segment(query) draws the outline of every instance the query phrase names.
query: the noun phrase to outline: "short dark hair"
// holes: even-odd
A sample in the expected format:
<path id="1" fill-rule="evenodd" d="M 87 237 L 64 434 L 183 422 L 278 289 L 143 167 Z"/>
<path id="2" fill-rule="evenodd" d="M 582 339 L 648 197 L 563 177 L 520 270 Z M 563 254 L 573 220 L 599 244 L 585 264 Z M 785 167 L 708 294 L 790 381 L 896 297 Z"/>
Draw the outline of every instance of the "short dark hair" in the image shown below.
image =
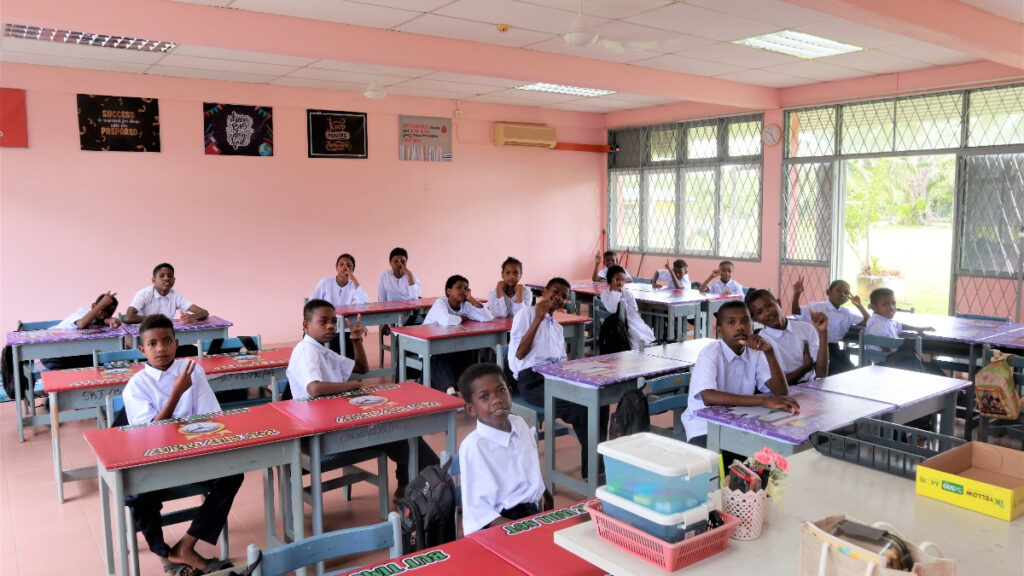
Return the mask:
<path id="1" fill-rule="evenodd" d="M 609 266 L 606 272 L 606 282 L 611 283 L 613 277 L 618 274 L 625 274 L 626 272 L 622 266 L 618 265 Z"/>
<path id="2" fill-rule="evenodd" d="M 511 265 L 518 266 L 521 271 L 523 269 L 523 265 L 521 261 L 514 257 L 510 256 L 503 261 L 501 268 L 503 270 L 506 266 Z"/>
<path id="3" fill-rule="evenodd" d="M 764 296 L 768 296 L 770 300 L 774 301 L 774 296 L 768 289 L 752 289 L 745 295 L 744 302 L 749 309 L 754 302 Z"/>
<path id="4" fill-rule="evenodd" d="M 881 287 L 873 290 L 870 294 L 870 305 L 874 306 L 876 304 L 884 297 L 895 296 L 893 289 Z"/>
<path id="5" fill-rule="evenodd" d="M 405 248 L 399 247 L 395 247 L 397 248 L 392 249 L 389 255 L 389 260 L 396 256 L 400 256 L 408 258 L 408 253 Z"/>
<path id="6" fill-rule="evenodd" d="M 154 329 L 165 329 L 169 328 L 174 334 L 174 328 L 173 323 L 170 318 L 162 314 L 153 314 L 145 317 L 139 327 L 139 338 L 140 342 L 144 340 L 144 336 L 147 331 Z"/>
<path id="7" fill-rule="evenodd" d="M 735 267 L 734 263 L 732 261 L 728 260 L 724 260 L 719 263 L 719 267 L 726 266 L 726 265 Z"/>
<path id="8" fill-rule="evenodd" d="M 716 321 L 716 325 L 721 326 L 720 320 L 724 312 L 735 309 L 742 309 L 749 317 L 749 311 L 743 301 L 731 300 L 722 305 L 715 314 Z"/>
<path id="9" fill-rule="evenodd" d="M 303 315 L 304 321 L 311 321 L 314 311 L 321 308 L 329 308 L 333 310 L 335 309 L 334 305 L 329 301 L 321 299 L 312 299 L 307 301 L 303 309 Z"/>
<path id="10" fill-rule="evenodd" d="M 832 290 L 840 283 L 844 283 L 848 284 L 849 283 L 842 279 L 837 279 L 832 281 L 829 285 L 827 289 L 827 291 L 831 291 Z"/>
<path id="11" fill-rule="evenodd" d="M 451 276 L 446 280 L 445 287 L 446 291 L 452 288 L 457 282 L 462 281 L 468 283 L 468 279 L 461 275 L 456 274 Z"/>
<path id="12" fill-rule="evenodd" d="M 687 262 L 685 260 L 681 259 L 676 259 L 673 263 L 673 267 L 678 268 L 687 268 L 688 266 Z"/>
<path id="13" fill-rule="evenodd" d="M 466 403 L 472 402 L 472 384 L 477 380 L 489 374 L 496 374 L 507 385 L 504 378 L 504 371 L 499 365 L 489 362 L 481 362 L 473 365 L 466 369 L 459 378 L 457 384 L 458 391 Z"/>
<path id="14" fill-rule="evenodd" d="M 168 268 L 173 275 L 174 271 L 174 267 L 168 263 L 164 262 L 155 266 L 153 270 L 153 277 L 156 277 L 160 269 L 164 268 Z"/>
<path id="15" fill-rule="evenodd" d="M 118 301 L 115 296 L 111 296 L 111 303 L 108 307 L 112 307 L 115 311 L 118 305 Z M 93 305 L 99 303 L 106 295 L 106 293 L 102 293 L 94 300 Z"/>
<path id="16" fill-rule="evenodd" d="M 356 266 L 355 259 L 353 255 L 346 253 L 342 253 L 344 254 L 339 255 L 336 261 L 336 268 L 344 257 L 348 259 L 352 262 L 353 270 Z"/>
<path id="17" fill-rule="evenodd" d="M 548 289 L 555 285 L 560 285 L 564 286 L 567 290 L 571 290 L 571 286 L 569 282 L 565 279 L 561 277 L 555 277 L 550 279 L 545 286 L 545 289 Z"/>
<path id="18" fill-rule="evenodd" d="M 610 256 L 614 257 L 616 256 L 616 252 L 612 250 L 608 250 L 603 253 L 603 257 L 607 257 Z"/>

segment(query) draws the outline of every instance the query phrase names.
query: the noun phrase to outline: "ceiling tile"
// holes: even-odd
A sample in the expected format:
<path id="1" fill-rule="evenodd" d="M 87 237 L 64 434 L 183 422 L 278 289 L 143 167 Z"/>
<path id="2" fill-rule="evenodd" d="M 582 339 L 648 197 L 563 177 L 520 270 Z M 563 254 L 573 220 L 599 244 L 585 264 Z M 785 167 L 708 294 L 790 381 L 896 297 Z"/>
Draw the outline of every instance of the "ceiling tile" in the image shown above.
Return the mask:
<path id="1" fill-rule="evenodd" d="M 563 10 L 519 2 L 512 0 L 457 0 L 437 10 L 433 14 L 494 25 L 504 23 L 516 28 L 561 35 L 569 29 L 575 18 L 575 10 Z M 604 23 L 605 19 L 591 16 L 586 19 L 588 25 L 594 26 Z"/>
<path id="2" fill-rule="evenodd" d="M 288 77 L 309 79 L 326 81 L 331 82 L 338 82 L 355 83 L 364 85 L 368 85 L 374 75 L 370 72 L 363 72 L 330 70 L 306 67 L 296 70 L 287 75 Z M 407 80 L 409 78 L 384 75 L 377 74 L 378 81 L 382 86 L 386 86 Z"/>
<path id="3" fill-rule="evenodd" d="M 1019 0 L 959 0 L 963 3 L 968 4 L 998 16 L 1024 24 L 1024 3 Z"/>
<path id="4" fill-rule="evenodd" d="M 865 48 L 874 48 L 894 45 L 906 42 L 904 37 L 864 25 L 840 19 L 834 19 L 796 27 L 794 29 L 798 31 Z"/>
<path id="5" fill-rule="evenodd" d="M 713 62 L 671 54 L 632 63 L 635 65 L 664 70 L 704 76 L 710 76 L 743 70 L 743 67 Z"/>
<path id="6" fill-rule="evenodd" d="M 296 71 L 300 67 L 294 66 L 286 66 L 253 62 L 245 62 L 234 60 L 229 60 L 180 55 L 171 53 L 160 61 L 160 65 L 171 67 L 226 71 L 262 75 L 267 75 L 274 77 L 284 75 Z"/>
<path id="7" fill-rule="evenodd" d="M 0 50 L 22 53 L 84 59 L 89 60 L 147 64 L 152 64 L 161 60 L 167 53 L 103 47 L 34 40 L 18 38 L 2 37 L 0 41 Z"/>
<path id="8" fill-rule="evenodd" d="M 308 66 L 310 68 L 371 74 L 375 72 L 381 75 L 408 78 L 412 78 L 426 75 L 431 73 L 431 70 L 372 65 L 368 64 L 323 59 L 317 60 Z"/>
<path id="9" fill-rule="evenodd" d="M 842 67 L 814 60 L 802 60 L 794 63 L 765 67 L 761 69 L 768 72 L 774 72 L 819 81 L 831 81 L 869 76 L 872 75 L 861 71 Z"/>
<path id="10" fill-rule="evenodd" d="M 233 9 L 245 10 L 303 18 L 378 28 L 391 28 L 413 19 L 421 13 L 417 12 L 354 2 L 346 0 L 236 0 L 229 6 Z"/>
<path id="11" fill-rule="evenodd" d="M 779 31 L 780 26 L 729 15 L 699 7 L 680 3 L 676 3 L 625 19 L 632 23 L 681 32 L 696 36 L 728 41 Z"/>
<path id="12" fill-rule="evenodd" d="M 0 61 L 7 62 L 47 66 L 57 66 L 61 67 L 133 73 L 143 73 L 149 68 L 150 64 L 78 58 L 47 54 L 37 54 L 16 52 L 3 49 L 0 53 Z"/>
<path id="13" fill-rule="evenodd" d="M 592 102 L 588 99 L 584 99 L 561 103 L 546 105 L 545 108 L 561 110 L 603 114 L 617 111 L 628 110 L 630 105 L 623 103 L 610 103 Z"/>
<path id="14" fill-rule="evenodd" d="M 506 88 L 512 88 L 529 83 L 531 81 L 523 80 L 518 80 L 481 76 L 455 73 L 445 72 L 435 72 L 423 77 L 424 79 L 437 80 L 448 82 L 458 82 L 486 86 Z"/>
<path id="15" fill-rule="evenodd" d="M 244 50 L 235 50 L 192 45 L 178 45 L 172 50 L 174 55 L 199 57 L 262 63 L 289 66 L 304 66 L 316 61 L 316 58 L 307 58 L 256 52 Z"/>
<path id="16" fill-rule="evenodd" d="M 390 95 L 394 95 L 419 97 L 452 100 L 461 100 L 467 98 L 462 93 L 420 88 L 404 87 L 397 85 L 386 87 L 385 91 Z"/>
<path id="17" fill-rule="evenodd" d="M 649 106 L 664 104 L 674 104 L 684 102 L 677 99 L 625 93 L 614 93 L 616 94 L 605 95 L 593 98 L 591 100 L 624 102 L 624 103 L 648 105 Z"/>
<path id="18" fill-rule="evenodd" d="M 856 52 L 819 58 L 817 61 L 829 64 L 833 64 L 876 74 L 885 74 L 932 67 L 930 64 L 896 55 L 875 50 L 865 50 Z"/>
<path id="19" fill-rule="evenodd" d="M 976 56 L 927 43 L 916 41 L 911 41 L 903 44 L 881 48 L 877 51 L 909 58 L 934 65 L 946 65 L 961 64 L 978 60 Z"/>
<path id="20" fill-rule="evenodd" d="M 520 105 L 542 105 L 552 103 L 562 102 L 579 99 L 579 96 L 542 92 L 510 89 L 473 97 L 468 100 L 502 103 L 514 103 Z"/>
<path id="21" fill-rule="evenodd" d="M 367 88 L 367 84 L 363 83 L 356 83 L 334 82 L 329 81 L 285 76 L 273 79 L 269 84 L 279 85 L 326 89 L 361 93 Z"/>
<path id="22" fill-rule="evenodd" d="M 739 82 L 778 88 L 804 85 L 816 82 L 815 81 L 788 75 L 765 71 L 766 70 L 746 70 L 742 71 L 724 74 L 717 76 L 717 78 Z"/>
<path id="23" fill-rule="evenodd" d="M 755 68 L 772 65 L 789 63 L 799 61 L 799 58 L 765 50 L 757 49 L 725 42 L 715 43 L 678 53 L 678 55 L 719 63 L 727 64 L 741 68 Z"/>
<path id="24" fill-rule="evenodd" d="M 503 33 L 497 31 L 494 25 L 490 24 L 442 16 L 427 14 L 413 20 L 394 29 L 398 31 L 457 39 L 513 47 L 523 47 L 556 37 L 556 35 L 528 30 L 514 27 Z"/>
<path id="25" fill-rule="evenodd" d="M 731 15 L 787 28 L 830 19 L 829 15 L 797 6 L 781 0 L 689 0 L 689 4 Z"/>
<path id="26" fill-rule="evenodd" d="M 589 46 L 577 46 L 569 44 L 561 38 L 556 38 L 529 46 L 530 50 L 561 54 L 610 62 L 627 63 L 658 56 L 661 52 L 654 52 L 635 50 L 615 45 L 607 45 L 601 41 Z"/>
<path id="27" fill-rule="evenodd" d="M 351 0 L 357 3 L 376 5 L 413 11 L 427 13 L 432 11 L 451 2 L 453 0 Z"/>
<path id="28" fill-rule="evenodd" d="M 398 89 L 411 89 L 461 94 L 464 97 L 490 93 L 503 90 L 501 87 L 449 82 L 424 78 L 416 78 L 397 83 L 388 87 L 389 90 L 393 88 Z"/>
<path id="29" fill-rule="evenodd" d="M 146 73 L 153 75 L 196 78 L 224 81 L 267 84 L 274 79 L 274 75 L 243 72 L 180 67 L 174 66 L 154 65 Z"/>
<path id="30" fill-rule="evenodd" d="M 651 10 L 671 3 L 676 0 L 585 0 L 583 8 L 586 16 L 595 16 L 600 18 L 619 19 Z M 522 2 L 532 4 L 557 8 L 574 12 L 578 12 L 579 0 L 519 0 Z"/>
<path id="31" fill-rule="evenodd" d="M 614 21 L 592 28 L 599 37 L 598 43 L 607 49 L 620 50 L 648 51 L 666 53 L 672 53 L 714 43 L 711 39 L 620 21 Z"/>

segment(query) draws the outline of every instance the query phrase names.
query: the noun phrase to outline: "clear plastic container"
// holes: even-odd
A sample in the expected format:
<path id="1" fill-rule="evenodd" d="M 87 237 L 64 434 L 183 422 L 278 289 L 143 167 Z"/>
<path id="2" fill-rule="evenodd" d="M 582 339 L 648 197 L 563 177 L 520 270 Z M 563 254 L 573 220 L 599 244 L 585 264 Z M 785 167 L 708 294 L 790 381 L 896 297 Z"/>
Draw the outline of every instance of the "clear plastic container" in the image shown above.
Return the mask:
<path id="1" fill-rule="evenodd" d="M 639 433 L 598 444 L 598 452 L 604 456 L 607 483 L 605 488 L 607 492 L 645 507 L 660 514 L 673 514 L 685 511 L 706 502 L 710 493 L 720 489 L 718 458 L 717 453 L 673 439 L 650 433 Z"/>
<path id="2" fill-rule="evenodd" d="M 671 514 L 660 514 L 640 505 L 610 493 L 603 487 L 598 487 L 596 493 L 597 498 L 602 500 L 604 513 L 646 533 L 670 543 L 675 543 L 706 532 L 708 523 L 708 516 L 715 508 L 710 499 L 699 505 L 682 512 Z"/>

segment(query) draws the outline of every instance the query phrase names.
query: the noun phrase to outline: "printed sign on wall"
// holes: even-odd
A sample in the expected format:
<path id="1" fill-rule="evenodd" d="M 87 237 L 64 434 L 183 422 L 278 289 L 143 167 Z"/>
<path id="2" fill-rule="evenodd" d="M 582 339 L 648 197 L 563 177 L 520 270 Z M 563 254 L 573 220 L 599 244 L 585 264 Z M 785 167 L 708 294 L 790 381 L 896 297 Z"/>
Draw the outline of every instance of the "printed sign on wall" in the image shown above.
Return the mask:
<path id="1" fill-rule="evenodd" d="M 413 161 L 448 162 L 452 159 L 451 118 L 445 118 L 410 116 L 399 116 L 399 159 Z"/>
<path id="2" fill-rule="evenodd" d="M 273 144 L 272 107 L 267 107 L 212 103 L 204 102 L 205 154 L 213 155 L 273 156 Z"/>
<path id="3" fill-rule="evenodd" d="M 81 150 L 97 151 L 160 152 L 159 112 L 157 99 L 97 95 L 77 94 L 77 101 Z"/>
<path id="4" fill-rule="evenodd" d="M 320 110 L 307 110 L 308 142 L 308 158 L 368 158 L 366 120 L 366 113 Z"/>
<path id="5" fill-rule="evenodd" d="M 0 146 L 7 147 L 28 147 L 27 127 L 26 94 L 24 89 L 0 88 Z"/>

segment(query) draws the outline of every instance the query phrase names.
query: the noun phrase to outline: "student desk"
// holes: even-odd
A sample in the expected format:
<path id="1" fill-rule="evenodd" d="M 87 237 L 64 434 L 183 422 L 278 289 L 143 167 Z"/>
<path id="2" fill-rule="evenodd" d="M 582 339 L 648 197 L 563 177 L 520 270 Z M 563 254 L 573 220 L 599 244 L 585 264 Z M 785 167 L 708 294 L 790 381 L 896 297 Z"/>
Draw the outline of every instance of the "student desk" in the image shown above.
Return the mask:
<path id="1" fill-rule="evenodd" d="M 585 406 L 588 411 L 588 479 L 584 481 L 569 476 L 555 469 L 555 450 L 553 444 L 544 450 L 544 472 L 546 489 L 553 491 L 555 484 L 560 484 L 586 496 L 593 496 L 598 485 L 598 456 L 596 447 L 599 441 L 598 428 L 600 407 L 618 402 L 628 389 L 643 387 L 645 379 L 666 374 L 687 371 L 693 364 L 649 355 L 635 351 L 627 351 L 618 353 L 537 366 L 532 369 L 545 377 L 544 430 L 554 430 L 554 401 L 558 399 Z"/>
<path id="2" fill-rule="evenodd" d="M 580 305 L 585 303 L 591 304 L 594 296 L 599 295 L 601 291 L 608 287 L 604 281 L 594 282 L 588 278 L 581 280 L 570 280 L 568 310 L 576 314 L 580 314 Z M 546 284 L 530 283 L 524 284 L 534 292 L 535 296 L 540 296 Z"/>
<path id="3" fill-rule="evenodd" d="M 144 364 L 136 364 L 125 367 L 94 369 L 90 368 L 49 371 L 43 373 L 42 378 L 44 389 L 50 400 L 51 438 L 55 479 L 59 504 L 64 502 L 63 486 L 64 480 L 71 481 L 95 477 L 95 467 L 89 467 L 67 470 L 62 469 L 61 444 L 58 419 L 61 410 L 99 409 L 103 407 L 109 398 L 120 396 L 131 377 L 143 368 Z M 249 388 L 269 379 L 272 398 L 275 402 L 280 397 L 277 382 L 284 379 L 292 347 L 259 351 L 253 354 L 239 355 L 216 355 L 199 358 L 198 363 L 206 372 L 212 389 L 216 392 Z M 102 411 L 96 410 L 100 428 L 105 428 L 107 424 Z M 112 419 L 111 408 L 108 404 L 107 413 Z"/>
<path id="4" fill-rule="evenodd" d="M 701 303 L 701 309 L 703 313 L 703 323 L 701 330 L 698 334 L 699 337 L 714 337 L 713 325 L 715 326 L 715 315 L 722 305 L 730 301 L 743 301 L 744 295 L 742 294 L 719 295 L 713 294 L 706 294 L 707 299 Z"/>
<path id="5" fill-rule="evenodd" d="M 582 509 L 586 500 L 565 507 L 559 508 L 499 526 L 474 532 L 467 537 L 531 576 L 605 576 L 605 572 L 574 554 L 556 545 L 552 538 L 556 531 L 580 524 L 589 519 L 589 514 Z"/>
<path id="6" fill-rule="evenodd" d="M 769 509 L 763 535 L 752 541 L 730 540 L 724 552 L 679 570 L 678 574 L 689 576 L 721 576 L 725 574 L 768 576 L 790 576 L 798 574 L 801 524 L 805 521 L 816 521 L 831 515 L 847 514 L 864 523 L 889 522 L 914 543 L 929 541 L 937 543 L 947 556 L 957 561 L 957 572 L 960 576 L 1021 574 L 1021 535 L 1024 530 L 1024 516 L 1008 522 L 915 494 L 914 481 L 808 451 L 789 458 L 791 468 L 783 484 L 786 488 L 781 509 Z M 554 542 L 617 576 L 664 576 L 670 574 L 598 538 L 590 521 L 555 533 Z"/>
<path id="7" fill-rule="evenodd" d="M 277 543 L 272 476 L 268 471 L 272 467 L 287 466 L 292 470 L 291 509 L 299 512 L 291 515 L 292 528 L 299 539 L 303 536 L 299 439 L 311 435 L 310 430 L 269 404 L 177 420 L 168 420 L 141 425 L 85 431 L 84 436 L 97 458 L 108 575 L 115 575 L 110 510 L 111 491 L 116 513 L 116 539 L 122 576 L 129 574 L 127 537 L 135 538 L 134 527 L 126 527 L 126 515 L 122 509 L 125 496 L 162 489 L 254 470 L 263 470 L 266 538 L 270 548 Z M 282 513 L 285 523 L 289 518 Z"/>
<path id="8" fill-rule="evenodd" d="M 198 345 L 202 341 L 207 341 L 217 338 L 228 338 L 228 327 L 234 326 L 231 322 L 216 316 L 211 315 L 201 322 L 185 323 L 178 319 L 173 320 L 174 331 L 179 345 Z M 140 324 L 125 324 L 124 328 L 131 337 L 136 348 L 139 344 L 138 340 Z"/>
<path id="9" fill-rule="evenodd" d="M 525 573 L 470 538 L 462 538 L 450 543 L 405 555 L 399 558 L 378 562 L 368 566 L 344 572 L 342 576 L 378 576 L 408 573 L 417 576 L 458 576 L 467 575 L 506 576 L 524 576 Z"/>
<path id="10" fill-rule="evenodd" d="M 507 346 L 513 318 L 500 318 L 485 322 L 465 321 L 456 326 L 423 325 L 391 328 L 393 333 L 398 336 L 399 364 L 399 381 L 406 381 L 407 353 L 416 353 L 423 359 L 422 380 L 424 386 L 431 387 L 430 360 L 433 355 L 485 348 L 494 348 L 498 364 L 504 366 L 505 362 L 502 347 Z M 570 346 L 569 352 L 574 358 L 583 356 L 585 324 L 591 322 L 589 318 L 557 311 L 553 316 L 562 327 Z"/>
<path id="11" fill-rule="evenodd" d="M 47 358 L 56 358 L 81 355 L 90 355 L 96 350 L 106 352 L 122 349 L 122 341 L 127 332 L 124 327 L 112 328 L 104 326 L 79 330 L 41 330 L 9 332 L 6 337 L 7 343 L 12 349 L 16 411 L 19 443 L 24 441 L 24 426 L 34 426 L 49 425 L 51 419 L 45 415 L 24 416 L 21 378 L 22 379 L 21 361 L 29 361 Z"/>
<path id="12" fill-rule="evenodd" d="M 420 298 L 420 299 L 371 303 L 365 304 L 355 304 L 336 307 L 336 312 L 339 317 L 339 334 L 347 327 L 344 322 L 346 318 L 353 318 L 357 315 L 361 315 L 360 321 L 362 326 L 401 326 L 407 317 L 418 310 L 429 309 L 437 298 Z M 391 375 L 397 365 L 397 354 L 391 353 L 391 369 L 383 367 L 377 370 L 368 371 L 362 378 L 368 378 Z M 346 345 L 344 337 L 340 337 L 340 352 L 343 357 L 346 353 Z"/>
<path id="13" fill-rule="evenodd" d="M 410 449 L 409 481 L 413 480 L 419 471 L 417 441 L 422 436 L 438 432 L 447 432 L 446 451 L 457 454 L 455 412 L 464 407 L 464 401 L 413 382 L 404 382 L 397 384 L 381 384 L 336 395 L 274 403 L 270 406 L 312 430 L 314 434 L 302 442 L 302 469 L 310 470 L 311 483 L 312 535 L 323 534 L 323 512 L 321 470 L 321 459 L 325 456 L 402 440 L 408 441 Z M 381 502 L 382 514 L 386 517 L 388 502 Z M 300 497 L 296 515 L 301 517 L 301 491 Z M 291 502 L 297 501 L 293 494 Z M 301 471 L 296 475 L 301 479 Z"/>
<path id="14" fill-rule="evenodd" d="M 1024 327 L 1020 327 L 1016 329 L 996 335 L 986 337 L 981 340 L 980 344 L 1002 349 L 1012 350 L 1018 353 L 1024 350 Z M 1012 326 L 1022 326 L 1017 323 Z"/>
<path id="15" fill-rule="evenodd" d="M 648 355 L 678 360 L 691 364 L 695 364 L 699 354 L 708 346 L 718 341 L 716 339 L 706 338 L 701 338 L 693 340 L 645 347 L 642 352 Z"/>
<path id="16" fill-rule="evenodd" d="M 667 334 L 665 339 L 671 341 L 682 341 L 686 332 L 685 327 L 685 321 L 690 318 L 695 324 L 694 335 L 706 335 L 707 330 L 704 324 L 708 321 L 701 312 L 703 304 L 708 301 L 709 297 L 694 290 L 682 289 L 651 289 L 651 285 L 631 283 L 626 286 L 633 294 L 642 313 L 653 319 L 662 319 L 667 320 Z"/>

